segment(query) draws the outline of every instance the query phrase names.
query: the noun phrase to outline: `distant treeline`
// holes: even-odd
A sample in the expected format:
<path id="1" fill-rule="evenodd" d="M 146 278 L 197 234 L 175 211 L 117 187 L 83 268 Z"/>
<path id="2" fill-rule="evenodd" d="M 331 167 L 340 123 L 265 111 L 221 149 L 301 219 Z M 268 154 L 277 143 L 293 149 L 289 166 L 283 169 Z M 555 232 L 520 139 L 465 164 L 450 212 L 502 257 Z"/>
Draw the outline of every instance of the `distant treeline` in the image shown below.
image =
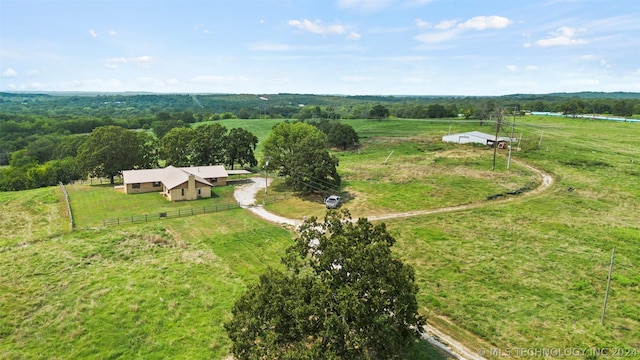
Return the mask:
<path id="1" fill-rule="evenodd" d="M 30 187 L 63 181 L 79 176 L 72 159 L 76 158 L 78 148 L 86 136 L 98 127 L 114 125 L 129 129 L 149 130 L 159 139 L 175 127 L 188 127 L 192 123 L 236 118 L 245 119 L 276 118 L 308 121 L 349 119 L 390 117 L 419 119 L 428 118 L 453 118 L 486 119 L 501 110 L 562 112 L 566 114 L 603 114 L 627 117 L 640 115 L 640 93 L 583 93 L 533 95 L 520 94 L 496 97 L 434 96 L 353 96 L 294 94 L 130 94 L 0 93 L 0 166 L 11 164 L 11 168 L 4 169 L 4 173 L 17 172 L 11 178 L 20 178 L 31 168 L 29 177 L 35 183 L 24 186 Z M 18 189 L 22 187 L 15 184 L 4 188 Z"/>

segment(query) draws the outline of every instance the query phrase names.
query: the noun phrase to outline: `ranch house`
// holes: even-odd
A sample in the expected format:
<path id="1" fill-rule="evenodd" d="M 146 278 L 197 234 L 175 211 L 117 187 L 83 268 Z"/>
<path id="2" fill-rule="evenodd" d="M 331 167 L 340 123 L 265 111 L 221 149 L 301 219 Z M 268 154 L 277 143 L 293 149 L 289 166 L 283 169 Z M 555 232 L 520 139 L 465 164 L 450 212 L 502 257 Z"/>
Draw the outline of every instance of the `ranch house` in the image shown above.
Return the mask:
<path id="1" fill-rule="evenodd" d="M 123 188 L 125 193 L 130 194 L 153 192 L 159 192 L 170 201 L 191 200 L 202 198 L 210 198 L 212 193 L 210 189 L 214 186 L 222 186 L 226 185 L 229 174 L 223 166 L 186 167 L 179 168 L 171 166 L 160 169 L 127 170 L 122 172 L 124 183 Z M 248 173 L 244 170 L 231 171 L 235 174 Z"/>

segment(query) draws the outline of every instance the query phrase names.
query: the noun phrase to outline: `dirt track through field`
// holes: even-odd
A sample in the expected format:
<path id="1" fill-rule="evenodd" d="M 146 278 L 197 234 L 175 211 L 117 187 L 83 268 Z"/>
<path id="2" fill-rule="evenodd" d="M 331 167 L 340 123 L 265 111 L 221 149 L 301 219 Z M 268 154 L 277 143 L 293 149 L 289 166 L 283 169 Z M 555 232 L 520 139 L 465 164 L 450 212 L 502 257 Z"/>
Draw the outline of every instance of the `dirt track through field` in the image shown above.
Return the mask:
<path id="1" fill-rule="evenodd" d="M 465 210 L 507 203 L 515 200 L 538 195 L 550 189 L 554 183 L 554 178 L 549 174 L 520 161 L 513 161 L 539 174 L 542 181 L 539 186 L 518 196 L 509 197 L 489 202 L 480 202 L 455 206 L 398 213 L 391 213 L 368 217 L 368 220 L 373 221 L 442 213 Z M 283 217 L 269 212 L 260 205 L 256 206 L 255 201 L 256 194 L 272 181 L 261 178 L 251 178 L 249 182 L 235 188 L 234 197 L 241 207 L 245 208 L 260 217 L 271 222 L 292 227 L 296 229 L 301 225 L 302 221 Z M 434 345 L 461 360 L 481 360 L 486 359 L 476 353 L 477 351 L 470 349 L 450 336 L 437 329 L 431 325 L 427 324 L 424 329 L 425 333 L 422 337 Z"/>

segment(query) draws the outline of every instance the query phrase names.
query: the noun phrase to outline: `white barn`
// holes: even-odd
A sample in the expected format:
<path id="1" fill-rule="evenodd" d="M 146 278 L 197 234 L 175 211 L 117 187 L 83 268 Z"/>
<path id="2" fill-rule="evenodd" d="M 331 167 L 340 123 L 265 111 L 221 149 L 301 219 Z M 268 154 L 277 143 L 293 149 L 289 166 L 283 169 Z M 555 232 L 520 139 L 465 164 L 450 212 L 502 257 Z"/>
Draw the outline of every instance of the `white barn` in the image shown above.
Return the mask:
<path id="1" fill-rule="evenodd" d="M 483 144 L 489 146 L 493 146 L 496 141 L 496 136 L 477 131 L 470 131 L 472 132 L 459 133 L 446 135 L 442 137 L 442 142 L 449 142 L 463 144 L 470 143 L 474 143 Z M 497 137 L 498 148 L 502 148 L 506 146 L 504 145 L 510 141 L 510 137 Z"/>

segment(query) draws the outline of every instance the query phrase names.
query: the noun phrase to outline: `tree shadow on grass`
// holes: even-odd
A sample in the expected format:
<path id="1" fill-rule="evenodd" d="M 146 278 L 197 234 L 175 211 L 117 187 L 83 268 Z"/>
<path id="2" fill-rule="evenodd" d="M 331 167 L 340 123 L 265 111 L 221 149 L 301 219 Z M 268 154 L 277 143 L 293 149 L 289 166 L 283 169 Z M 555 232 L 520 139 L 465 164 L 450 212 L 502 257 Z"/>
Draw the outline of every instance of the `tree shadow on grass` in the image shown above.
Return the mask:
<path id="1" fill-rule="evenodd" d="M 441 360 L 458 359 L 454 357 L 431 344 L 427 340 L 421 339 L 416 341 L 412 347 L 407 351 L 405 355 L 405 359 L 410 360 L 428 359 L 431 360 Z"/>

